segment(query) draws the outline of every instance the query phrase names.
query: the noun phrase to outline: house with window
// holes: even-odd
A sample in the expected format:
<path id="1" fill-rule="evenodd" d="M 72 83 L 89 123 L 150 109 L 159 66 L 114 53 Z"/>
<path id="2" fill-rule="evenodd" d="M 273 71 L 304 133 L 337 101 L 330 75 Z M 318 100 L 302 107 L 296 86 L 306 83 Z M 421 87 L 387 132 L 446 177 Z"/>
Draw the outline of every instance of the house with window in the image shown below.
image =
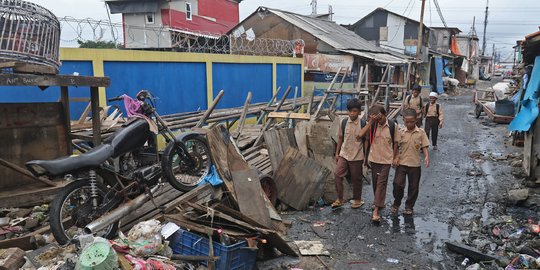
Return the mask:
<path id="1" fill-rule="evenodd" d="M 226 33 L 239 22 L 239 3 L 243 0 L 154 0 L 150 1 L 132 0 L 105 0 L 111 14 L 122 14 L 122 20 L 124 27 L 124 47 L 133 49 L 140 48 L 166 49 L 175 47 L 175 42 L 179 40 L 204 38 L 209 39 L 217 39 L 222 35 Z"/>

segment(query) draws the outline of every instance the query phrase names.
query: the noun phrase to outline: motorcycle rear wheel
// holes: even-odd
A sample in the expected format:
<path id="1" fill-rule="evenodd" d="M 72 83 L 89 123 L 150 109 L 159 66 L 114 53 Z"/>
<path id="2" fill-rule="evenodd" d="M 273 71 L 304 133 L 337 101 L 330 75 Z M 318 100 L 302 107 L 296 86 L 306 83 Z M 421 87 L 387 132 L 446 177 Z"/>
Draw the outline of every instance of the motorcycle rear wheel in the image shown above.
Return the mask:
<path id="1" fill-rule="evenodd" d="M 57 242 L 61 245 L 67 244 L 76 235 L 82 233 L 85 225 L 98 218 L 93 211 L 90 202 L 90 182 L 83 180 L 77 180 L 65 186 L 55 197 L 51 204 L 50 213 L 50 223 L 51 231 Z M 107 239 L 112 239 L 117 233 L 120 222 L 116 222 L 97 234 L 97 235 Z M 98 184 L 98 198 L 100 205 L 103 201 L 107 190 L 103 185 Z M 64 227 L 71 225 L 73 227 L 66 228 Z"/>
<path id="2" fill-rule="evenodd" d="M 188 192 L 198 186 L 208 174 L 212 165 L 212 162 L 209 148 L 207 142 L 203 137 L 198 136 L 194 136 L 185 139 L 183 142 L 188 153 L 195 161 L 195 166 L 187 166 L 184 159 L 182 161 L 181 149 L 172 142 L 168 144 L 163 153 L 162 163 L 163 175 L 172 186 L 176 189 L 184 192 Z"/>

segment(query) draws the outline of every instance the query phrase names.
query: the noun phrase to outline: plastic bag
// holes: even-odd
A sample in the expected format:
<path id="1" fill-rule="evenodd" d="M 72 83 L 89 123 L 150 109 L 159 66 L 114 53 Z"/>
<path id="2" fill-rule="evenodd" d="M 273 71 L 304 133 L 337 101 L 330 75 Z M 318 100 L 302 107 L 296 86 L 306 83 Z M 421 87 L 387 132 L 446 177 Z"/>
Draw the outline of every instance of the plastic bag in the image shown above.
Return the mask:
<path id="1" fill-rule="evenodd" d="M 209 172 L 206 176 L 199 184 L 199 186 L 204 184 L 207 183 L 211 184 L 213 186 L 217 186 L 222 184 L 223 182 L 222 180 L 217 172 L 215 165 L 212 165 L 212 166 Z"/>
<path id="2" fill-rule="evenodd" d="M 148 220 L 137 224 L 129 231 L 128 236 L 128 241 L 131 253 L 137 256 L 149 256 L 158 253 L 163 247 L 163 239 L 160 232 L 161 228 L 160 222 L 156 220 Z"/>

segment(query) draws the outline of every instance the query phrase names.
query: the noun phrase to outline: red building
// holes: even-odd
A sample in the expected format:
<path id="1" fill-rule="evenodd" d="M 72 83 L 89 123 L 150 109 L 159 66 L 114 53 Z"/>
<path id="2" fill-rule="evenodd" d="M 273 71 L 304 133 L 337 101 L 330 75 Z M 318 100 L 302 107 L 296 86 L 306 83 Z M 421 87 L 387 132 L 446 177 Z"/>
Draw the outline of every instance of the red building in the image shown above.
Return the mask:
<path id="1" fill-rule="evenodd" d="M 126 48 L 174 48 L 178 41 L 186 38 L 193 39 L 203 36 L 207 38 L 217 37 L 226 33 L 239 22 L 239 3 L 243 0 L 156 0 L 152 1 L 130 0 L 105 0 L 112 14 L 121 13 L 124 26 L 124 44 Z"/>

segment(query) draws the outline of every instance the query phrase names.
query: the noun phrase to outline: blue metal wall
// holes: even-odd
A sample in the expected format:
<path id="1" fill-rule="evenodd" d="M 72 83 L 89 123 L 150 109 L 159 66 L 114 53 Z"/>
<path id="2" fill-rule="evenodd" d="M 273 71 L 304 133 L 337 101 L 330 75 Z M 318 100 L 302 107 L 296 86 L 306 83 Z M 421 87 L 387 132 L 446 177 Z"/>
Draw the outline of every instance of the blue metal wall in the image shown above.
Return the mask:
<path id="1" fill-rule="evenodd" d="M 293 64 L 277 64 L 276 68 L 277 76 L 277 87 L 281 87 L 281 93 L 283 94 L 287 87 L 291 85 L 291 90 L 287 98 L 293 98 L 294 96 L 295 87 L 298 87 L 298 92 L 297 97 L 301 97 L 302 93 L 302 72 L 301 65 Z M 281 94 L 278 98 L 282 98 Z"/>
<path id="2" fill-rule="evenodd" d="M 113 97 L 123 94 L 127 94 L 133 97 L 142 89 L 149 90 L 152 94 L 158 98 L 157 103 L 157 109 L 160 114 L 170 114 L 180 112 L 193 111 L 201 109 L 206 109 L 207 105 L 206 76 L 206 68 L 205 63 L 152 62 L 151 62 L 104 62 L 104 75 L 110 77 L 111 81 L 111 85 L 107 90 L 107 98 Z"/>
<path id="3" fill-rule="evenodd" d="M 213 80 L 213 91 L 214 97 L 218 94 L 220 90 L 224 90 L 225 94 L 216 108 L 242 107 L 247 96 L 247 92 L 250 91 L 253 93 L 251 103 L 266 102 L 272 98 L 272 64 L 253 64 L 221 63 L 214 63 L 212 76 Z"/>
<path id="4" fill-rule="evenodd" d="M 0 103 L 16 103 L 39 102 L 57 102 L 60 97 L 60 87 L 50 87 L 43 91 L 37 87 L 27 87 L 17 86 L 13 87 L 9 86 L 0 86 L 1 95 L 0 96 Z M 74 72 L 78 72 L 80 76 L 93 76 L 92 62 L 88 61 L 63 61 L 60 70 L 60 74 L 73 74 Z M 71 119 L 78 119 L 86 107 L 88 103 L 76 102 L 72 102 L 70 105 Z M 80 88 L 70 87 L 70 97 L 89 97 L 90 95 L 89 88 L 81 87 Z"/>

